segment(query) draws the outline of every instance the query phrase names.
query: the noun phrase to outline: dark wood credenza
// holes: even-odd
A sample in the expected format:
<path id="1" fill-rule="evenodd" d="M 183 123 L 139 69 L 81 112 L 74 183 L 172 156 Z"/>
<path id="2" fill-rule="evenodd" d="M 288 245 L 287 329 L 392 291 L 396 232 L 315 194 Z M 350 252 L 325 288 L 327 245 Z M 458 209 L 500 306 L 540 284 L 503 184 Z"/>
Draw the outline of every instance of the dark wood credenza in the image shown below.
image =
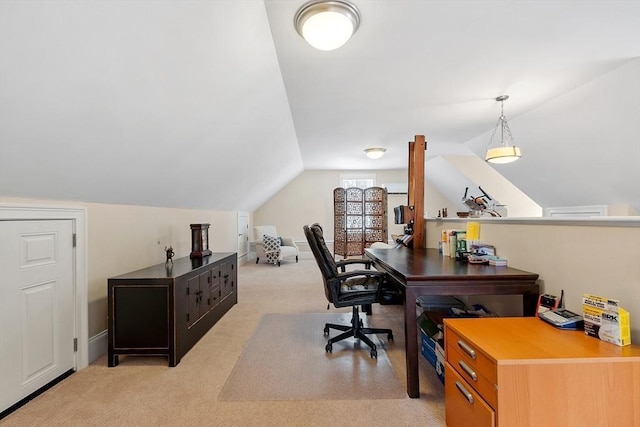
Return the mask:
<path id="1" fill-rule="evenodd" d="M 167 356 L 169 366 L 174 367 L 197 342 L 237 301 L 237 253 L 214 253 L 201 259 L 180 258 L 167 265 L 160 264 L 108 279 L 108 367 L 118 366 L 118 355 L 142 355 Z"/>

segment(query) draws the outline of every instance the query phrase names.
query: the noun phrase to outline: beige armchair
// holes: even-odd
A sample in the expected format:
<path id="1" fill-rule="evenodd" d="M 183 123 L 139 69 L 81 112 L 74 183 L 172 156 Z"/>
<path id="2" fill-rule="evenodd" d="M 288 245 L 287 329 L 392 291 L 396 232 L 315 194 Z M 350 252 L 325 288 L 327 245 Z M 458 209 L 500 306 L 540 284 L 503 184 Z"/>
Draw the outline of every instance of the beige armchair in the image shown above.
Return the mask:
<path id="1" fill-rule="evenodd" d="M 296 262 L 298 262 L 299 249 L 292 238 L 278 236 L 275 226 L 254 226 L 256 241 L 256 265 L 261 258 L 272 264 L 280 266 L 283 259 L 288 258 L 295 257 Z"/>

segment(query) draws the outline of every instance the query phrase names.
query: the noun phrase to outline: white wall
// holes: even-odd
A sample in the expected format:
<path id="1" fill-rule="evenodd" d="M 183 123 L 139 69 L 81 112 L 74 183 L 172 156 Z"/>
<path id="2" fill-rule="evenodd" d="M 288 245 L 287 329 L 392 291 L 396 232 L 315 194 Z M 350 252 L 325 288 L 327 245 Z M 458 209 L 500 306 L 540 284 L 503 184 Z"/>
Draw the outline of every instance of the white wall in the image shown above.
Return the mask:
<path id="1" fill-rule="evenodd" d="M 508 259 L 508 266 L 540 274 L 541 291 L 557 295 L 563 290 L 565 294 L 565 307 L 572 311 L 581 313 L 581 297 L 585 292 L 619 300 L 621 306 L 630 312 L 633 343 L 640 344 L 640 222 L 634 226 L 580 225 L 578 221 L 562 220 L 543 220 L 538 224 L 534 222 L 484 219 L 480 223 L 480 237 L 482 241 L 496 246 L 497 254 Z M 474 297 L 472 301 L 479 301 L 500 315 L 522 315 L 520 297 L 501 296 L 497 297 Z M 441 229 L 465 229 L 467 221 L 459 220 L 447 221 L 427 220 L 427 247 L 437 248 Z"/>
<path id="2" fill-rule="evenodd" d="M 518 99 L 510 99 L 505 105 L 505 111 L 515 142 L 522 150 L 522 158 L 514 163 L 493 167 L 543 208 L 567 206 L 612 205 L 630 205 L 636 216 L 640 209 L 640 125 L 640 58 L 635 58 L 620 67 L 517 117 L 509 116 L 509 103 L 516 103 Z M 489 131 L 465 143 L 480 156 L 484 155 L 490 135 Z"/>
<path id="3" fill-rule="evenodd" d="M 190 223 L 211 223 L 209 234 L 210 250 L 217 252 L 237 252 L 237 213 L 197 210 L 146 207 L 140 206 L 117 205 L 74 202 L 73 207 L 83 207 L 87 208 L 88 250 L 88 307 L 89 337 L 95 336 L 107 329 L 107 279 L 128 272 L 165 262 L 164 247 L 170 245 L 174 248 L 176 258 L 188 256 L 191 250 Z M 64 206 L 65 202 L 57 201 L 4 198 L 0 198 L 0 204 L 48 206 Z"/>
<path id="4" fill-rule="evenodd" d="M 292 237 L 299 243 L 304 245 L 306 241 L 302 226 L 317 222 L 323 225 L 326 240 L 333 241 L 333 190 L 340 186 L 340 174 L 363 173 L 363 171 L 311 170 L 302 173 L 264 204 L 254 212 L 254 225 L 275 225 L 280 235 Z M 376 185 L 388 183 L 408 183 L 408 173 L 406 169 L 366 171 L 366 173 L 376 173 Z M 426 182 L 426 193 L 430 195 L 425 201 L 425 210 L 431 216 L 436 216 L 439 209 L 448 206 L 448 201 Z M 402 234 L 403 226 L 393 224 L 393 207 L 407 204 L 407 195 L 390 195 L 388 199 L 388 206 L 390 222 L 389 227 L 389 234 Z"/>
<path id="5" fill-rule="evenodd" d="M 461 173 L 481 186 L 493 199 L 506 207 L 507 216 L 512 217 L 538 217 L 542 216 L 542 208 L 529 197 L 507 180 L 486 162 L 482 159 L 475 156 L 443 156 L 443 159 L 452 165 Z M 470 188 L 469 198 L 472 195 L 483 196 L 478 188 Z M 462 211 L 467 210 L 459 208 Z"/>

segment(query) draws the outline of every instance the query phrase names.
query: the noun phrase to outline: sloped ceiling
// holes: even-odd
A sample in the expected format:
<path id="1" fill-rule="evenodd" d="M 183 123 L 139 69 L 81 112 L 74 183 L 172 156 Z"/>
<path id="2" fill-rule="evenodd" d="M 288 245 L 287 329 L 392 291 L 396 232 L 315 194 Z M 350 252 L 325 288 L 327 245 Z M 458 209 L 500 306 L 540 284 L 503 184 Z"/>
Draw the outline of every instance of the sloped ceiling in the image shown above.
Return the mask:
<path id="1" fill-rule="evenodd" d="M 0 2 L 0 195 L 219 210 L 254 210 L 305 169 L 405 169 L 408 143 L 417 133 L 428 136 L 427 159 L 443 155 L 481 155 L 500 111 L 495 96 L 509 94 L 504 110 L 525 158 L 499 171 L 542 206 L 628 203 L 640 210 L 640 166 L 639 97 L 638 78 L 625 71 L 625 78 L 635 82 L 627 99 L 610 102 L 627 120 L 598 126 L 609 131 L 627 156 L 621 165 L 609 160 L 592 168 L 593 155 L 579 156 L 580 167 L 569 167 L 570 149 L 549 167 L 540 141 L 559 129 L 563 146 L 585 148 L 583 138 L 574 138 L 572 130 L 590 128 L 598 117 L 578 124 L 563 120 L 563 113 L 582 102 L 593 103 L 593 91 L 607 86 L 606 76 L 621 68 L 635 70 L 640 54 L 640 3 L 636 1 L 354 1 L 363 16 L 360 29 L 346 45 L 332 53 L 313 50 L 293 29 L 293 15 L 304 0 L 226 1 L 4 1 Z M 370 146 L 387 147 L 387 154 L 378 161 L 367 160 L 361 151 Z M 581 188 L 584 168 L 593 169 L 598 191 Z M 627 180 L 612 177 L 613 169 L 624 170 Z"/>
<path id="2" fill-rule="evenodd" d="M 1 1 L 0 56 L 1 193 L 7 195 L 214 210 L 253 210 L 303 170 L 301 155 L 263 3 L 259 1 L 240 2 L 196 1 Z"/>

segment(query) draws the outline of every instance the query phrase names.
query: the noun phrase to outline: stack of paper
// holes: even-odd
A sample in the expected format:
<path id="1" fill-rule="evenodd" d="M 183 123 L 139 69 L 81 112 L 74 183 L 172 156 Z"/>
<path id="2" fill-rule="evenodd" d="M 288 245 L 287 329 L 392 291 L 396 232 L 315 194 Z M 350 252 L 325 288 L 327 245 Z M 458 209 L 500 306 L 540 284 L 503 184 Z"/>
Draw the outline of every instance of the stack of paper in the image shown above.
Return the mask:
<path id="1" fill-rule="evenodd" d="M 507 266 L 507 260 L 503 258 L 495 257 L 490 257 L 489 260 L 489 265 L 500 266 Z"/>

